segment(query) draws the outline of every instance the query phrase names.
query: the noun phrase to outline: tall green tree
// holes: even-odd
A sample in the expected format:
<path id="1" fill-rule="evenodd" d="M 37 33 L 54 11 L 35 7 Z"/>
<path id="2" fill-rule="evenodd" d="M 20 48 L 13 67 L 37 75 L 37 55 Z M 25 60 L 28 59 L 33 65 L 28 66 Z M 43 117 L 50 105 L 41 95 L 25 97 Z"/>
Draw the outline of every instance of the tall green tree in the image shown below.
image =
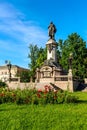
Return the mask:
<path id="1" fill-rule="evenodd" d="M 47 48 L 42 48 L 42 46 L 39 50 L 38 57 L 36 63 L 38 68 L 39 67 L 40 68 L 43 64 L 47 57 Z"/>
<path id="2" fill-rule="evenodd" d="M 60 50 L 60 57 L 61 55 L 60 63 L 63 67 L 64 68 L 67 70 L 68 70 L 68 60 L 70 53 L 73 53 L 72 67 L 73 71 L 73 75 L 83 79 L 86 75 L 86 65 L 87 55 L 86 42 L 76 33 L 72 33 L 72 34 L 68 36 L 68 37 L 65 41 L 59 40 L 59 43 L 58 43 Z"/>
<path id="3" fill-rule="evenodd" d="M 36 45 L 30 44 L 29 47 L 29 52 L 28 57 L 30 60 L 29 66 L 30 70 L 30 74 L 34 81 L 35 78 L 36 70 L 37 67 L 41 67 L 43 63 L 46 58 L 46 53 L 47 55 L 46 50 L 46 48 L 43 49 L 41 46 L 40 48 Z"/>
<path id="4" fill-rule="evenodd" d="M 85 48 L 85 53 L 84 64 L 86 69 L 85 70 L 85 76 L 87 79 L 87 48 Z"/>
<path id="5" fill-rule="evenodd" d="M 39 49 L 37 45 L 30 44 L 29 47 L 29 52 L 28 57 L 30 60 L 29 66 L 30 70 L 31 77 L 34 79 L 35 77 L 35 73 L 37 66 L 36 62 L 38 57 Z"/>

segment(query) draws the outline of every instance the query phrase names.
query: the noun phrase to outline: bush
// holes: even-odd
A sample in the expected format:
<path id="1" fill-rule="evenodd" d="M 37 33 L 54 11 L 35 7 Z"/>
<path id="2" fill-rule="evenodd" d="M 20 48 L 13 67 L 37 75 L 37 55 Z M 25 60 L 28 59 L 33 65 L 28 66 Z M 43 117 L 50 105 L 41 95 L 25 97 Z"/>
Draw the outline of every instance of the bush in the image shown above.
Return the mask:
<path id="1" fill-rule="evenodd" d="M 78 100 L 78 98 L 72 94 L 68 92 L 62 91 L 56 91 L 52 90 L 50 86 L 45 86 L 45 90 L 44 91 L 40 90 L 38 90 L 38 91 L 34 89 L 32 90 L 25 89 L 23 90 L 18 89 L 16 90 L 9 90 L 5 88 L 1 88 L 0 91 L 0 104 L 10 102 L 18 104 L 37 104 L 35 105 L 42 104 L 54 104 L 69 103 L 76 103 Z"/>
<path id="2" fill-rule="evenodd" d="M 64 102 L 65 96 L 66 96 L 64 92 L 60 92 L 59 90 L 57 97 L 57 103 L 59 104 Z"/>
<path id="3" fill-rule="evenodd" d="M 19 97 L 16 99 L 16 103 L 19 104 L 24 104 L 24 98 L 23 97 Z"/>
<path id="4" fill-rule="evenodd" d="M 78 101 L 78 97 L 74 96 L 69 94 L 70 95 L 66 95 L 65 99 L 65 103 L 77 103 Z"/>
<path id="5" fill-rule="evenodd" d="M 8 86 L 7 85 L 5 82 L 0 81 L 0 88 L 4 88 Z"/>

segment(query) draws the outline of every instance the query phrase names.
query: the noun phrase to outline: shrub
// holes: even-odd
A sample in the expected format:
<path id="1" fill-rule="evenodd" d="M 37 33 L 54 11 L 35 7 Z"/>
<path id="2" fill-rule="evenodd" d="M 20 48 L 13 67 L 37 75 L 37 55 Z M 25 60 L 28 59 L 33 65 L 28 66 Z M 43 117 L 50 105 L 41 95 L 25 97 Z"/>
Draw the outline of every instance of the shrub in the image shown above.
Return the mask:
<path id="1" fill-rule="evenodd" d="M 64 92 L 60 92 L 60 90 L 57 95 L 57 103 L 59 104 L 64 102 L 65 96 L 66 96 Z"/>
<path id="2" fill-rule="evenodd" d="M 4 88 L 8 86 L 7 85 L 4 81 L 3 83 L 0 79 L 0 88 Z"/>
<path id="3" fill-rule="evenodd" d="M 65 99 L 65 103 L 77 103 L 78 101 L 78 97 L 77 97 L 73 95 L 67 94 L 69 95 L 66 95 Z"/>
<path id="4" fill-rule="evenodd" d="M 24 104 L 24 98 L 23 97 L 19 97 L 16 99 L 16 103 L 19 104 Z"/>
<path id="5" fill-rule="evenodd" d="M 0 91 L 0 104 L 10 102 L 14 103 L 15 102 L 17 104 L 37 104 L 35 105 L 42 104 L 60 104 L 65 102 L 66 103 L 76 103 L 78 100 L 78 98 L 72 94 L 68 92 L 62 91 L 55 91 L 52 89 L 51 88 L 51 87 L 46 85 L 45 88 L 45 90 L 44 91 L 40 90 L 38 90 L 38 91 L 34 89 L 35 90 L 30 90 L 26 89 L 22 90 L 19 89 L 15 90 L 10 90 L 5 88 L 1 88 Z"/>
<path id="6" fill-rule="evenodd" d="M 35 93 L 32 97 L 32 104 L 38 105 L 39 103 L 39 102 L 38 98 L 36 94 Z"/>

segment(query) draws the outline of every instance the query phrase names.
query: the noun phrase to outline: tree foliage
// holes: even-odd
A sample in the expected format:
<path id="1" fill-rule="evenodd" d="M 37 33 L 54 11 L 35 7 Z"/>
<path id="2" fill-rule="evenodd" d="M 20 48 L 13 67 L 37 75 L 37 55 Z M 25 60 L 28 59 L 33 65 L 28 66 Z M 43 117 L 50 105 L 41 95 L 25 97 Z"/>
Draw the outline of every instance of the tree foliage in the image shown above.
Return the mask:
<path id="1" fill-rule="evenodd" d="M 4 82 L 0 80 L 0 88 L 4 88 L 7 87 L 7 84 Z"/>
<path id="2" fill-rule="evenodd" d="M 20 81 L 23 82 L 29 82 L 30 80 L 30 75 L 29 71 L 22 71 L 20 74 Z"/>
<path id="3" fill-rule="evenodd" d="M 36 70 L 36 68 L 41 66 L 46 58 L 46 47 L 44 50 L 41 46 L 40 48 L 36 45 L 30 44 L 29 47 L 29 52 L 28 57 L 30 60 L 29 66 L 30 70 L 30 74 L 34 81 L 35 78 Z"/>
<path id="4" fill-rule="evenodd" d="M 29 66 L 30 70 L 30 74 L 33 79 L 35 78 L 35 73 L 37 66 L 36 61 L 38 57 L 39 49 L 37 45 L 30 44 L 29 47 L 30 54 L 29 52 L 28 57 L 30 60 Z"/>
<path id="5" fill-rule="evenodd" d="M 16 76 L 20 77 L 20 82 L 29 82 L 30 80 L 30 71 L 26 70 L 25 70 L 21 71 L 21 72 L 16 74 Z"/>
<path id="6" fill-rule="evenodd" d="M 43 65 L 44 61 L 45 59 L 46 61 L 47 53 L 47 48 L 44 48 L 43 50 L 42 46 L 39 50 L 38 57 L 36 61 L 37 67 L 41 67 Z"/>
<path id="7" fill-rule="evenodd" d="M 80 78 L 84 78 L 86 76 L 87 58 L 87 53 L 86 42 L 76 33 L 72 33 L 72 34 L 68 36 L 68 37 L 65 41 L 61 40 L 59 40 L 60 56 L 61 56 L 60 63 L 63 67 L 64 68 L 67 70 L 68 70 L 68 62 L 69 54 L 72 53 L 73 53 L 72 67 L 73 71 L 73 75 L 78 77 Z"/>

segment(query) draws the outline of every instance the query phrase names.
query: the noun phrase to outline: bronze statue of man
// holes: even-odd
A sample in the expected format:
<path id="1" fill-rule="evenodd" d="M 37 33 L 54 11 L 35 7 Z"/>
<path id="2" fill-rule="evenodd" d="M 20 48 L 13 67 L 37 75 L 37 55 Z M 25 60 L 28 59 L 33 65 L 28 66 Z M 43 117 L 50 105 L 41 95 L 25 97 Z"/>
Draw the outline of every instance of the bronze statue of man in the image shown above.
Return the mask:
<path id="1" fill-rule="evenodd" d="M 54 39 L 56 31 L 57 31 L 55 25 L 54 26 L 53 22 L 51 22 L 48 28 L 49 30 L 48 34 L 49 34 L 50 39 Z"/>

